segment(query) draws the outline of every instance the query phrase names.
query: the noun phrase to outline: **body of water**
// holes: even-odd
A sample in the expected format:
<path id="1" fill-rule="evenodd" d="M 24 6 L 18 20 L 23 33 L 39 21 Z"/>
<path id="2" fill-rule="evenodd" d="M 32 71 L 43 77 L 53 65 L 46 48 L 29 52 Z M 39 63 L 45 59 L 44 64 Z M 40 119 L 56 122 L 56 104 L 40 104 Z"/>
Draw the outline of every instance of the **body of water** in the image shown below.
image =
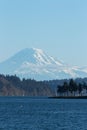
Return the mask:
<path id="1" fill-rule="evenodd" d="M 0 97 L 0 130 L 87 130 L 87 100 L 85 99 L 55 99 L 39 98 L 21 97 Z"/>

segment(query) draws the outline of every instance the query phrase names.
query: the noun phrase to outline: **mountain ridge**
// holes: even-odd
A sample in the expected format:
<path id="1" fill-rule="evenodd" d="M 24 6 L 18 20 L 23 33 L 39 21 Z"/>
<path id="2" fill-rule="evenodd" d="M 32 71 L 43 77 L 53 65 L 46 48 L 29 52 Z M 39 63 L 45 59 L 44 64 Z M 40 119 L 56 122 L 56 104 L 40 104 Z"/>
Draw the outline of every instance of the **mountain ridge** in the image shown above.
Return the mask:
<path id="1" fill-rule="evenodd" d="M 87 76 L 87 70 L 83 68 L 81 68 L 74 66 L 70 66 L 60 61 L 53 57 L 46 54 L 43 50 L 36 48 L 26 48 L 18 52 L 14 55 L 9 58 L 5 61 L 1 63 L 0 64 L 0 73 L 4 74 L 8 74 L 12 75 L 15 74 L 20 77 L 23 78 L 23 77 L 27 78 L 31 78 L 37 80 L 45 80 L 60 79 L 71 78 L 82 77 L 82 78 Z"/>

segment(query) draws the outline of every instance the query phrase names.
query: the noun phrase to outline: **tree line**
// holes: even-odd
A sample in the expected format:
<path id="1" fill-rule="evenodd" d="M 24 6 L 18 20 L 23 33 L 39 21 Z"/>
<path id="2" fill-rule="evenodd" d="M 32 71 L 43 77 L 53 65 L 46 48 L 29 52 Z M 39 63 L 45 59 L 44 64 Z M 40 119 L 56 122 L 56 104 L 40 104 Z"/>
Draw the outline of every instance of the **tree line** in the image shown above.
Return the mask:
<path id="1" fill-rule="evenodd" d="M 69 82 L 66 82 L 66 81 L 62 84 L 64 85 L 58 85 L 57 88 L 57 95 L 60 96 L 82 96 L 83 95 L 83 91 L 84 91 L 86 95 L 87 89 L 87 84 L 85 82 L 81 83 L 76 83 L 76 81 L 72 79 L 70 79 Z"/>
<path id="2" fill-rule="evenodd" d="M 39 96 L 43 96 L 52 95 L 53 93 L 49 86 L 42 81 L 37 81 L 33 79 L 24 79 L 26 78 L 21 79 L 15 75 L 4 75 L 0 74 L 0 94 L 3 95 L 4 95 L 3 92 L 4 94 L 3 90 L 6 91 L 8 91 L 8 89 L 10 94 L 11 92 L 9 91 L 14 91 L 15 90 L 21 93 L 23 92 L 22 96 L 23 95 L 28 95 L 33 96 L 31 95 Z"/>

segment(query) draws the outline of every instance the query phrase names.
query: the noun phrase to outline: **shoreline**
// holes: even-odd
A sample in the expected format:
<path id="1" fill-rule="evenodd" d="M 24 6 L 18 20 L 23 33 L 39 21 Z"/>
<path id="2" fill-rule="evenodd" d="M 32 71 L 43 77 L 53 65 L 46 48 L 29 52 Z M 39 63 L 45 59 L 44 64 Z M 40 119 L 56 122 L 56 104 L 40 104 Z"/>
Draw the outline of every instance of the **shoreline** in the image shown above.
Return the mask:
<path id="1" fill-rule="evenodd" d="M 87 99 L 87 96 L 56 96 L 52 97 L 48 97 L 48 98 L 55 99 Z"/>

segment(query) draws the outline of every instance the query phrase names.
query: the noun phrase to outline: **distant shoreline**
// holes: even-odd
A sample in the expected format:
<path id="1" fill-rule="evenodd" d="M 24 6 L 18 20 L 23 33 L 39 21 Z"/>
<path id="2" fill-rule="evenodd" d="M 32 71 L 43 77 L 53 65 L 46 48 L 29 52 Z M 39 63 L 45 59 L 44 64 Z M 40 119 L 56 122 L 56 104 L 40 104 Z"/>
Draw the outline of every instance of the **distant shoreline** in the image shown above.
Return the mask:
<path id="1" fill-rule="evenodd" d="M 55 99 L 87 99 L 87 96 L 56 96 L 52 97 L 48 97 L 48 98 Z"/>

